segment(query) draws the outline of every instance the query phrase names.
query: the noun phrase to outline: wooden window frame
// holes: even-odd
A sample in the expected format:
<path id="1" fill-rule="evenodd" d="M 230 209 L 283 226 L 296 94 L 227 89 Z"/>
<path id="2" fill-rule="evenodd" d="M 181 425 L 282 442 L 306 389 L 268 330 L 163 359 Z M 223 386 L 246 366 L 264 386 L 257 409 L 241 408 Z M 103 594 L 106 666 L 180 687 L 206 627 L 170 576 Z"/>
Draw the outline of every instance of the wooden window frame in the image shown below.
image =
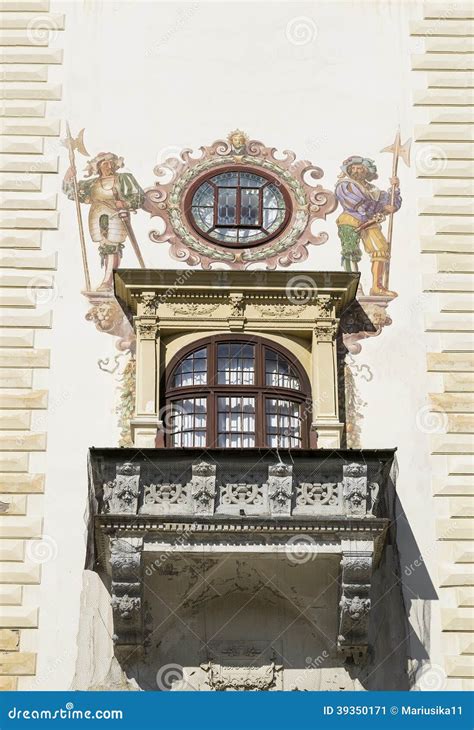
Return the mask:
<path id="1" fill-rule="evenodd" d="M 279 180 L 266 172 L 249 166 L 231 166 L 212 170 L 199 178 L 191 185 L 185 197 L 184 206 L 189 224 L 199 236 L 217 245 L 227 248 L 249 248 L 267 243 L 280 235 L 287 225 L 291 217 L 292 211 L 292 205 L 289 193 Z M 240 184 L 240 176 L 238 185 L 218 186 L 210 180 L 217 175 L 229 172 L 256 174 L 267 181 L 259 190 L 259 217 L 260 223 L 256 225 L 245 225 L 240 223 L 230 224 L 214 224 L 210 231 L 206 232 L 201 229 L 194 219 L 192 211 L 192 203 L 196 190 L 206 182 L 214 188 L 214 221 L 217 221 L 218 191 L 219 187 L 233 188 L 237 191 L 236 200 L 236 220 L 240 221 L 241 215 L 241 189 L 254 189 Z M 263 225 L 263 191 L 266 186 L 271 184 L 275 185 L 281 193 L 285 204 L 285 214 L 282 222 L 275 231 L 254 242 L 226 241 L 221 241 L 211 236 L 210 232 L 224 228 L 239 230 L 261 230 L 265 232 Z"/>
<path id="2" fill-rule="evenodd" d="M 243 396 L 255 398 L 255 413 L 256 429 L 255 448 L 270 448 L 267 443 L 266 398 L 294 401 L 300 405 L 301 427 L 301 446 L 292 448 L 310 448 L 311 404 L 311 388 L 308 376 L 297 359 L 287 349 L 272 341 L 259 336 L 225 334 L 202 338 L 183 348 L 172 358 L 163 377 L 163 385 L 164 401 L 162 406 L 168 408 L 173 401 L 188 398 L 207 397 L 206 443 L 208 448 L 223 448 L 217 446 L 218 416 L 218 396 Z M 217 348 L 220 343 L 239 343 L 255 345 L 255 382 L 251 385 L 226 385 L 217 383 Z M 175 367 L 193 351 L 208 347 L 207 356 L 207 385 L 172 386 Z M 298 376 L 300 385 L 299 390 L 277 386 L 266 385 L 265 349 L 273 350 L 288 361 Z M 165 434 L 166 445 L 172 447 L 171 434 Z"/>

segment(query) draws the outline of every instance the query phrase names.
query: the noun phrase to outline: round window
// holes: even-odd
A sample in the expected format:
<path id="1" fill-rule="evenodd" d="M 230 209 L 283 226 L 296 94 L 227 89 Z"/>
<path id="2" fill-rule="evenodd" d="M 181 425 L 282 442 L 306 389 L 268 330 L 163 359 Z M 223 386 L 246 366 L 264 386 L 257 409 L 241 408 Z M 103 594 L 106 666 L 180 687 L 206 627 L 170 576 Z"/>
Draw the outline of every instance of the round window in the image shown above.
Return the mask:
<path id="1" fill-rule="evenodd" d="M 225 246 L 236 247 L 246 247 L 261 244 L 273 238 L 281 232 L 287 223 L 291 212 L 289 196 L 277 181 L 256 172 L 240 168 L 227 170 L 200 180 L 187 197 L 186 206 L 191 224 L 196 231 L 207 239 Z"/>

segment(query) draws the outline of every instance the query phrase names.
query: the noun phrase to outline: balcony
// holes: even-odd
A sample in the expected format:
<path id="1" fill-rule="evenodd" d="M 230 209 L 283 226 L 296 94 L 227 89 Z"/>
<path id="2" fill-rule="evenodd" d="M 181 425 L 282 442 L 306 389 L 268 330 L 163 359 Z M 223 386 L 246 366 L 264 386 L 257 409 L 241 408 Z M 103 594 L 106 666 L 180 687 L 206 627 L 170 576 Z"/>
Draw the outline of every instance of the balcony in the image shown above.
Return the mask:
<path id="1" fill-rule="evenodd" d="M 371 576 L 380 558 L 391 516 L 392 489 L 389 475 L 394 455 L 394 450 L 313 450 L 273 451 L 254 449 L 242 451 L 227 449 L 90 449 L 90 501 L 94 528 L 91 542 L 93 548 L 90 565 L 110 581 L 116 649 L 123 656 L 144 644 L 143 596 L 146 589 L 146 571 L 164 554 L 182 555 L 193 554 L 195 558 L 233 554 L 244 555 L 247 561 L 264 554 L 300 563 L 308 557 L 330 556 L 339 560 L 338 598 L 334 610 L 338 615 L 338 629 L 335 643 L 337 655 L 358 663 L 364 661 L 368 648 Z M 307 570 L 311 570 L 312 562 L 308 560 Z"/>

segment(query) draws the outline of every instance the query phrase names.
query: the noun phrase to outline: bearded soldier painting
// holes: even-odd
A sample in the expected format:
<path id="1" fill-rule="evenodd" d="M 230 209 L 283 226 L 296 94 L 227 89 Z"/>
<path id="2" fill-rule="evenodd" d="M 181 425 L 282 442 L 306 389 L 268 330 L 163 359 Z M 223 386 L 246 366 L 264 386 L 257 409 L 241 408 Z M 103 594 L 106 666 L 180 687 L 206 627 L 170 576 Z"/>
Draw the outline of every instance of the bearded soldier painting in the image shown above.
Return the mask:
<path id="1" fill-rule="evenodd" d="M 113 270 L 119 266 L 126 238 L 130 237 L 134 248 L 141 264 L 141 259 L 129 220 L 129 213 L 143 206 L 144 192 L 132 174 L 118 171 L 124 165 L 123 158 L 113 153 L 100 153 L 87 163 L 87 179 L 77 181 L 77 194 L 79 203 L 90 204 L 88 223 L 91 238 L 98 246 L 102 266 L 105 270 L 103 280 L 97 290 L 112 290 Z M 63 184 L 63 190 L 69 199 L 75 200 L 74 172 L 71 166 L 66 173 Z"/>
<path id="2" fill-rule="evenodd" d="M 362 257 L 360 245 L 361 239 L 365 250 L 370 257 L 372 270 L 372 284 L 369 295 L 393 298 L 398 295 L 388 289 L 388 269 L 390 257 L 389 244 L 380 227 L 387 214 L 392 214 L 399 210 L 402 200 L 400 194 L 398 177 L 394 176 L 390 180 L 392 190 L 382 191 L 371 183 L 378 177 L 376 165 L 372 159 L 352 155 L 342 163 L 340 176 L 335 191 L 336 196 L 343 209 L 337 220 L 339 238 L 341 242 L 342 264 L 346 271 L 358 271 L 358 263 Z"/>

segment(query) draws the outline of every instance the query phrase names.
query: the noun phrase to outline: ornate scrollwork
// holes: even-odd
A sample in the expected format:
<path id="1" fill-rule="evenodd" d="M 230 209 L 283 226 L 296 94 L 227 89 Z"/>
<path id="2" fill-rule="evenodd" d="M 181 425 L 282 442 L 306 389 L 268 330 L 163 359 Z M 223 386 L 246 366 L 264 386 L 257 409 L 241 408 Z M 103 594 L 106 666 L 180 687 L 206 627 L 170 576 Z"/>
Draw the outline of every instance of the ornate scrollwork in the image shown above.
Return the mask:
<path id="1" fill-rule="evenodd" d="M 296 501 L 297 505 L 305 506 L 337 505 L 339 501 L 337 487 L 337 482 L 318 483 L 300 482 L 297 487 L 297 494 Z"/>
<path id="2" fill-rule="evenodd" d="M 314 327 L 314 332 L 317 342 L 331 342 L 335 339 L 337 331 L 337 326 L 335 322 L 328 322 L 319 324 Z"/>
<path id="3" fill-rule="evenodd" d="M 227 483 L 223 488 L 221 496 L 221 502 L 225 505 L 236 505 L 238 506 L 251 505 L 255 506 L 263 504 L 263 498 L 260 484 L 236 483 Z"/>
<path id="4" fill-rule="evenodd" d="M 142 306 L 141 313 L 145 316 L 153 316 L 156 314 L 157 308 L 160 302 L 160 298 L 153 292 L 143 292 L 140 297 L 140 302 Z"/>
<path id="5" fill-rule="evenodd" d="M 296 154 L 285 149 L 281 158 L 276 156 L 276 150 L 256 140 L 249 140 L 242 132 L 237 135 L 232 133 L 228 140 L 217 140 L 212 145 L 200 147 L 201 156 L 191 156 L 192 149 L 184 149 L 178 157 L 170 158 L 154 169 L 158 179 L 154 187 L 146 191 L 145 209 L 152 215 L 163 218 L 165 229 L 163 233 L 153 230 L 150 234 L 151 241 L 170 244 L 172 257 L 191 265 L 201 264 L 203 268 L 209 269 L 214 262 L 223 263 L 234 269 L 244 269 L 253 263 L 266 262 L 268 270 L 304 261 L 308 256 L 308 244 L 319 245 L 325 243 L 328 237 L 324 232 L 314 235 L 311 229 L 315 219 L 324 219 L 335 209 L 337 204 L 334 194 L 314 182 L 323 176 L 323 171 L 308 161 L 296 161 Z M 200 179 L 229 165 L 241 165 L 255 171 L 270 174 L 286 191 L 291 201 L 290 221 L 273 240 L 245 249 L 230 249 L 199 237 L 188 221 L 186 215 L 184 200 L 189 187 Z"/>
<path id="6" fill-rule="evenodd" d="M 156 322 L 145 322 L 137 321 L 137 333 L 141 339 L 152 340 L 156 339 L 157 333 L 158 335 L 159 328 Z"/>
<path id="7" fill-rule="evenodd" d="M 168 304 L 168 307 L 172 310 L 175 315 L 188 317 L 201 316 L 209 316 L 219 308 L 220 303 L 207 303 L 188 301 L 180 304 L 174 303 Z"/>
<path id="8" fill-rule="evenodd" d="M 267 305 L 256 305 L 256 309 L 263 317 L 274 318 L 278 318 L 282 317 L 287 318 L 296 317 L 307 308 L 306 304 L 299 305 L 291 304 L 269 304 Z"/>
<path id="9" fill-rule="evenodd" d="M 218 691 L 234 690 L 235 691 L 260 691 L 269 690 L 275 683 L 277 668 L 276 664 L 272 661 L 269 665 L 263 666 L 228 666 L 212 662 L 202 667 L 209 671 L 208 681 L 211 689 Z"/>
<path id="10" fill-rule="evenodd" d="M 343 596 L 340 602 L 340 607 L 345 614 L 354 622 L 359 622 L 368 615 L 370 608 L 370 598 L 362 598 L 358 596 L 346 597 L 348 596 Z"/>
<path id="11" fill-rule="evenodd" d="M 117 612 L 122 620 L 127 621 L 132 621 L 135 613 L 139 612 L 141 608 L 141 600 L 139 597 L 129 596 L 127 594 L 123 596 L 112 596 L 111 603 L 112 609 Z"/>
<path id="12" fill-rule="evenodd" d="M 153 484 L 154 483 L 144 486 L 144 504 L 179 504 L 186 503 L 187 499 L 187 491 L 185 485 L 177 483 L 171 483 Z"/>

